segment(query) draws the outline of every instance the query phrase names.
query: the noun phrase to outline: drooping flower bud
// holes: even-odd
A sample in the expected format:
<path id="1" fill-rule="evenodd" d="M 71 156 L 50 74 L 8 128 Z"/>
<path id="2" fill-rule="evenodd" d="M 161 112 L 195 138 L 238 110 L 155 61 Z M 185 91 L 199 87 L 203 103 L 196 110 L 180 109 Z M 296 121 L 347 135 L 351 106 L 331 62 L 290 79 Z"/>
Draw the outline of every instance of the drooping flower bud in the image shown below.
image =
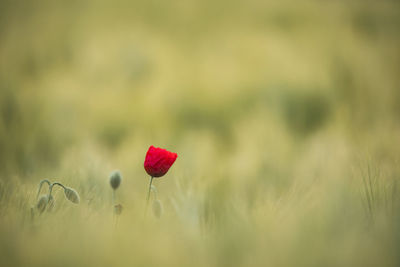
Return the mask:
<path id="1" fill-rule="evenodd" d="M 40 214 L 44 212 L 46 208 L 48 203 L 48 199 L 49 199 L 47 195 L 42 195 L 39 199 L 36 205 L 36 207 Z"/>
<path id="2" fill-rule="evenodd" d="M 120 172 L 121 171 L 115 170 L 117 171 L 113 171 L 110 175 L 110 183 L 111 187 L 115 190 L 120 186 L 122 180 L 122 176 Z"/>
<path id="3" fill-rule="evenodd" d="M 65 187 L 64 192 L 67 199 L 76 204 L 79 204 L 80 200 L 79 194 L 73 189 L 69 187 Z"/>

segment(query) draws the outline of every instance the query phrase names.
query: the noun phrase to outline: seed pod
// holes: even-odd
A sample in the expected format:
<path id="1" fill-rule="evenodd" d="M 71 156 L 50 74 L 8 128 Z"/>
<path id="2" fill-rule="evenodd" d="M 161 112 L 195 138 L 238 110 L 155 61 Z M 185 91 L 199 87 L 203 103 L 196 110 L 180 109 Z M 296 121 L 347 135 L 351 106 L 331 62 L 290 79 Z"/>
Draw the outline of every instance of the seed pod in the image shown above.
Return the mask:
<path id="1" fill-rule="evenodd" d="M 110 175 L 110 183 L 111 187 L 115 190 L 119 187 L 122 180 L 122 176 L 120 172 L 117 170 L 115 171 L 113 171 Z"/>
<path id="2" fill-rule="evenodd" d="M 40 214 L 44 212 L 48 203 L 48 199 L 49 199 L 47 195 L 42 195 L 39 199 L 36 205 L 36 207 Z"/>
<path id="3" fill-rule="evenodd" d="M 153 201 L 153 205 L 152 206 L 154 215 L 158 218 L 160 218 L 163 212 L 163 207 L 161 201 L 160 201 L 157 199 Z"/>
<path id="4" fill-rule="evenodd" d="M 64 192 L 67 199 L 76 204 L 79 204 L 80 200 L 79 194 L 73 189 L 68 187 L 65 187 Z"/>

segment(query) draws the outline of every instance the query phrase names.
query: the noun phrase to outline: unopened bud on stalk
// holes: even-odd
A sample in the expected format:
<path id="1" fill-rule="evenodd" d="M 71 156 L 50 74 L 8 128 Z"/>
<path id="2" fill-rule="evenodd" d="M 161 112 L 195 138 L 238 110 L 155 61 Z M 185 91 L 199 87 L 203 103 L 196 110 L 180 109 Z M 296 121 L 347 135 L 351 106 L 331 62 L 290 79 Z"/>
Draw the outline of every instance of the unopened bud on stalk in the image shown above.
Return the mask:
<path id="1" fill-rule="evenodd" d="M 40 214 L 44 212 L 47 206 L 48 202 L 49 199 L 47 195 L 42 195 L 39 199 L 36 205 L 36 207 Z"/>
<path id="2" fill-rule="evenodd" d="M 80 200 L 79 194 L 72 188 L 66 187 L 65 186 L 64 192 L 67 199 L 76 204 L 79 204 Z"/>
<path id="3" fill-rule="evenodd" d="M 117 171 L 113 171 L 110 175 L 110 183 L 111 187 L 115 190 L 120 186 L 122 180 L 122 176 L 120 172 L 121 171 L 115 170 Z"/>
<path id="4" fill-rule="evenodd" d="M 153 201 L 153 207 L 152 205 L 154 215 L 158 218 L 160 218 L 163 212 L 163 208 L 162 204 L 160 200 L 157 199 Z"/>

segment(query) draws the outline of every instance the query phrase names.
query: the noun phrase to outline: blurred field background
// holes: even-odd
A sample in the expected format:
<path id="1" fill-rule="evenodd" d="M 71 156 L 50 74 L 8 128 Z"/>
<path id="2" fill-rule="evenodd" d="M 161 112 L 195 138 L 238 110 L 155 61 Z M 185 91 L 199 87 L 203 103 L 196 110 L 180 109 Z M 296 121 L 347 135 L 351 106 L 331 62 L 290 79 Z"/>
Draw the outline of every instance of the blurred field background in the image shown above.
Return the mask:
<path id="1" fill-rule="evenodd" d="M 255 0 L 205 1 L 0 1 L 0 266 L 400 266 L 400 184 L 400 3 L 396 1 L 261 1 Z M 178 153 L 179 157 L 166 176 L 154 181 L 164 208 L 163 215 L 158 219 L 150 211 L 143 217 L 149 178 L 142 165 L 149 145 L 162 147 Z M 61 182 L 76 189 L 82 199 L 78 206 L 66 201 L 61 190 L 56 191 L 55 211 L 31 218 L 31 207 L 35 205 L 37 184 L 43 178 Z M 124 208 L 117 220 L 113 212 L 108 176 L 113 169 L 119 169 L 124 177 L 116 199 Z"/>

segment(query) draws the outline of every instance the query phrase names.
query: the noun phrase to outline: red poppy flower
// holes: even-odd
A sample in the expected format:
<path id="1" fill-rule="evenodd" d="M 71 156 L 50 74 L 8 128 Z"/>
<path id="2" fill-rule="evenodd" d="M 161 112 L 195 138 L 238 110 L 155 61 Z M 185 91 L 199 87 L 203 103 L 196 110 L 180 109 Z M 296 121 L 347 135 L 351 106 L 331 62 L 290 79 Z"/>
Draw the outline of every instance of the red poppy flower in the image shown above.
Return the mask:
<path id="1" fill-rule="evenodd" d="M 150 146 L 147 152 L 144 164 L 144 167 L 146 171 L 150 176 L 155 177 L 160 177 L 166 174 L 178 156 L 177 154 L 166 150 L 167 149 L 157 148 L 153 146 Z"/>

